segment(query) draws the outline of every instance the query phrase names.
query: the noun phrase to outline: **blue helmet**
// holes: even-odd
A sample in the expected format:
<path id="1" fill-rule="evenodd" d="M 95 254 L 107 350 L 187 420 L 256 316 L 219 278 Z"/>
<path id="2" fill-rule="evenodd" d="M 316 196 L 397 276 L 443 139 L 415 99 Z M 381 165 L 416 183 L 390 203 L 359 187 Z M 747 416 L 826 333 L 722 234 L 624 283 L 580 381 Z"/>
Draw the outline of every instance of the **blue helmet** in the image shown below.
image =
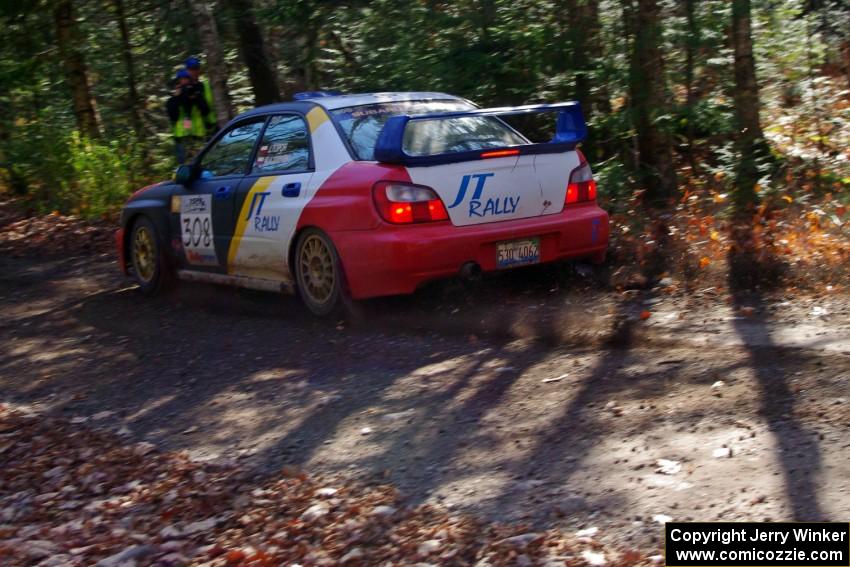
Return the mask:
<path id="1" fill-rule="evenodd" d="M 201 65 L 199 59 L 195 57 L 190 57 L 185 60 L 185 67 L 188 69 L 199 69 Z"/>
<path id="2" fill-rule="evenodd" d="M 186 69 L 180 69 L 176 74 L 176 78 L 179 79 L 186 78 L 191 79 L 191 75 L 189 73 Z"/>

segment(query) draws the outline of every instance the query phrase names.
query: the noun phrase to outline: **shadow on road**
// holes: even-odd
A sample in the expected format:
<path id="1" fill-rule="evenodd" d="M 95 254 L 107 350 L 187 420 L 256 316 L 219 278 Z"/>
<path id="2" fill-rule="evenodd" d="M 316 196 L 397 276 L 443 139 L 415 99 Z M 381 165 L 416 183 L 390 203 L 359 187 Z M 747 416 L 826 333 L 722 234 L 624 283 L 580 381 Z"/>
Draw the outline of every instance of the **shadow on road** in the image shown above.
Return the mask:
<path id="1" fill-rule="evenodd" d="M 589 307 L 555 292 L 576 280 L 571 266 L 507 274 L 473 290 L 447 286 L 426 291 L 416 300 L 385 299 L 367 304 L 369 320 L 347 324 L 313 319 L 293 298 L 202 285 L 182 286 L 169 297 L 142 300 L 133 289 L 111 282 L 89 292 L 62 270 L 0 280 L 0 292 L 13 292 L 2 302 L 9 313 L 0 330 L 9 340 L 0 345 L 0 397 L 43 404 L 51 410 L 89 416 L 107 410 L 137 438 L 150 439 L 172 449 L 189 449 L 203 444 L 211 454 L 237 455 L 262 472 L 322 459 L 322 471 L 360 471 L 379 481 L 389 479 L 407 491 L 412 503 L 427 501 L 434 492 L 486 475 L 500 480 L 480 504 L 491 511 L 516 510 L 516 482 L 550 479 L 578 493 L 595 481 L 582 475 L 596 448 L 611 440 L 616 428 L 612 419 L 618 399 L 661 399 L 679 379 L 679 365 L 644 361 L 641 312 L 655 300 L 668 263 L 666 228 L 659 222 L 653 252 L 646 260 L 643 285 L 617 303 L 600 342 L 581 342 L 589 326 L 583 312 Z M 759 335 L 747 352 L 761 391 L 761 412 L 776 439 L 794 519 L 821 519 L 816 487 L 820 458 L 817 440 L 796 418 L 792 390 L 777 361 L 759 296 L 734 288 L 736 307 L 752 306 L 758 317 L 734 321 L 739 334 Z M 557 364 L 572 364 L 574 356 L 594 360 L 579 379 L 547 386 L 556 402 L 543 408 L 527 407 L 521 396 L 541 380 L 528 378 L 552 357 L 565 337 L 578 346 L 562 353 Z M 623 486 L 595 501 L 613 508 L 631 496 Z M 651 408 L 638 418 L 648 425 L 668 417 Z M 523 420 L 524 432 L 507 420 L 524 411 L 536 417 Z M 784 367 L 804 367 L 802 354 L 783 362 Z M 738 361 L 714 366 L 719 372 L 737 369 Z M 694 419 L 690 408 L 671 419 Z M 499 331 L 483 338 L 476 329 L 492 328 Z M 549 376 L 572 370 L 546 367 Z M 716 378 L 706 375 L 692 378 L 710 383 Z"/>
<path id="2" fill-rule="evenodd" d="M 758 386 L 760 403 L 759 414 L 765 421 L 775 440 L 777 449 L 776 460 L 781 466 L 784 477 L 785 491 L 792 519 L 796 521 L 826 521 L 818 496 L 818 477 L 821 471 L 821 457 L 817 433 L 808 429 L 796 415 L 796 396 L 789 383 L 791 373 L 795 367 L 805 368 L 805 356 L 792 350 L 781 351 L 772 340 L 763 290 L 777 284 L 781 276 L 782 267 L 769 245 L 757 244 L 753 226 L 748 223 L 734 226 L 732 236 L 733 243 L 728 256 L 729 284 L 735 309 L 741 315 L 734 319 L 734 327 L 747 351 L 751 368 Z M 794 357 L 798 360 L 780 360 L 784 356 Z"/>
<path id="3" fill-rule="evenodd" d="M 165 442 L 175 448 L 192 445 L 192 429 L 207 428 L 226 446 L 238 435 L 237 447 L 261 447 L 252 452 L 251 460 L 263 469 L 294 461 L 305 462 L 347 421 L 380 405 L 382 412 L 410 405 L 412 396 L 386 399 L 396 382 L 422 368 L 462 359 L 464 364 L 427 377 L 430 382 L 443 381 L 415 402 L 448 407 L 457 396 L 465 397 L 461 409 L 450 412 L 457 417 L 495 405 L 510 385 L 541 352 L 530 347 L 507 347 L 507 343 L 483 346 L 475 339 L 401 334 L 390 329 L 350 328 L 308 316 L 294 299 L 201 285 L 181 287 L 168 297 L 142 300 L 133 289 L 109 289 L 87 294 L 54 286 L 50 277 L 41 274 L 28 280 L 27 302 L 36 305 L 43 300 L 45 308 L 33 314 L 24 311 L 0 325 L 0 330 L 14 338 L 0 349 L 0 373 L 11 378 L 0 386 L 5 398 L 42 403 L 54 410 L 85 416 L 112 410 L 137 436 Z M 481 373 L 489 375 L 485 384 L 468 384 Z"/>
<path id="4" fill-rule="evenodd" d="M 308 463 L 330 442 L 379 444 L 375 454 L 339 461 L 339 470 L 352 466 L 377 474 L 390 463 L 408 461 L 416 486 L 411 498 L 418 502 L 450 478 L 440 470 L 450 467 L 470 445 L 498 446 L 483 433 L 478 421 L 502 405 L 521 376 L 552 351 L 532 341 L 517 341 L 511 333 L 484 341 L 467 332 L 438 332 L 421 329 L 415 334 L 401 332 L 396 319 L 380 318 L 369 328 L 361 322 L 350 326 L 313 319 L 291 298 L 200 285 L 182 286 L 168 297 L 141 299 L 133 288 L 108 285 L 87 294 L 61 270 L 30 277 L 26 288 L 13 279 L 6 282 L 30 307 L 44 303 L 44 310 L 22 310 L 0 325 L 0 330 L 12 339 L 0 347 L 0 373 L 12 378 L 0 385 L 0 394 L 6 399 L 42 404 L 52 411 L 85 417 L 113 411 L 111 420 L 129 428 L 134 439 L 147 439 L 175 449 L 194 447 L 201 437 L 211 453 L 238 454 L 264 472 L 283 465 Z M 494 306 L 495 318 L 517 312 L 573 277 L 570 266 L 545 270 L 513 309 L 505 305 L 518 300 L 513 294 L 523 286 L 521 273 L 511 274 L 450 299 L 435 290 L 426 292 L 425 304 L 442 309 L 467 302 Z M 559 319 L 534 318 L 532 337 L 557 337 L 565 328 L 584 329 L 583 321 L 569 319 L 576 312 L 566 308 Z M 381 431 L 382 415 L 414 410 L 411 416 L 393 425 L 393 431 Z M 339 438 L 343 432 L 370 426 L 379 425 L 369 438 Z M 412 319 L 423 308 L 417 304 L 405 314 Z M 377 310 L 397 300 L 384 300 L 369 306 Z"/>
<path id="5" fill-rule="evenodd" d="M 676 375 L 676 368 L 671 366 L 656 372 L 646 372 L 637 377 L 627 374 L 624 369 L 642 360 L 633 349 L 638 341 L 638 326 L 642 319 L 641 314 L 660 289 L 655 285 L 667 269 L 669 233 L 665 222 L 659 219 L 653 227 L 656 246 L 646 259 L 642 274 L 645 282 L 643 288 L 623 299 L 618 305 L 602 352 L 595 366 L 560 412 L 548 424 L 546 434 L 540 436 L 533 450 L 511 464 L 511 473 L 517 478 L 532 478 L 544 476 L 555 479 L 562 484 L 575 489 L 576 493 L 593 480 L 576 478 L 583 471 L 584 461 L 609 433 L 609 428 L 602 417 L 607 402 L 616 403 L 617 397 L 627 395 L 641 396 L 652 390 L 660 396 L 668 381 Z M 507 490 L 496 501 L 494 508 L 507 507 L 514 495 Z"/>

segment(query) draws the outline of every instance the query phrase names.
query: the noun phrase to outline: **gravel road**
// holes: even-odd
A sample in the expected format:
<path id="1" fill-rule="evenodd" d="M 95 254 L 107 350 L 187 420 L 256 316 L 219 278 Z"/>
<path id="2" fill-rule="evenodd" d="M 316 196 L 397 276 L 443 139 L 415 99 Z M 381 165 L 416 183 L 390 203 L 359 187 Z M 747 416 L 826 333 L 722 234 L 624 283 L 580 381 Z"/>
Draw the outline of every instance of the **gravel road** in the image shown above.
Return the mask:
<path id="1" fill-rule="evenodd" d="M 592 291 L 593 275 L 569 265 L 513 272 L 470 289 L 448 282 L 434 285 L 414 296 L 367 302 L 352 322 L 319 321 L 307 314 L 294 298 L 201 285 L 185 285 L 161 298 L 143 299 L 106 256 L 63 259 L 0 258 L 0 401 L 24 405 L 188 453 L 198 460 L 236 460 L 264 475 L 285 465 L 366 483 L 391 482 L 414 504 L 428 502 L 494 519 L 572 530 L 597 526 L 600 540 L 647 547 L 661 544 L 660 520 L 846 520 L 850 515 L 850 302 L 845 294 L 726 298 L 722 290 L 707 289 L 685 295 L 672 288 L 614 294 Z"/>

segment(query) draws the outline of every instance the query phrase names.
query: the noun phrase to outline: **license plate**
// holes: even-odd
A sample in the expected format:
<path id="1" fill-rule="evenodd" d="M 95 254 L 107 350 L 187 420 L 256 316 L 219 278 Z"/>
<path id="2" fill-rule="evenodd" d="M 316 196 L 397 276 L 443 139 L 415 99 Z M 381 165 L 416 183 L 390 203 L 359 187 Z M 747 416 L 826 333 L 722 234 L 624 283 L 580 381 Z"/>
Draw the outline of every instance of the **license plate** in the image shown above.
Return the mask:
<path id="1" fill-rule="evenodd" d="M 528 239 L 503 242 L 497 244 L 497 268 L 501 269 L 524 265 L 539 263 L 540 259 L 540 238 L 530 238 Z"/>

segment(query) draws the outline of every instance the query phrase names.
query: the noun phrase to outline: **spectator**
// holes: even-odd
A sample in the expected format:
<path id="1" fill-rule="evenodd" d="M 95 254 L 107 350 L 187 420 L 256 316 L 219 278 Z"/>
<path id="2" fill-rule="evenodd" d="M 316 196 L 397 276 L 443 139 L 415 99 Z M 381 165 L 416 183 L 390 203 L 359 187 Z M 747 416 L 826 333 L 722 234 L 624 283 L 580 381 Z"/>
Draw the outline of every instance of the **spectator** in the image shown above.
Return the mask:
<path id="1" fill-rule="evenodd" d="M 208 129 L 203 117 L 209 115 L 209 108 L 201 86 L 193 82 L 190 74 L 187 70 L 183 69 L 176 74 L 174 89 L 166 104 L 167 111 L 175 139 L 175 150 L 178 163 L 182 164 L 195 155 L 206 138 Z"/>
<path id="2" fill-rule="evenodd" d="M 201 79 L 201 65 L 199 59 L 194 57 L 189 57 L 185 62 L 185 67 L 191 78 L 192 84 L 196 86 L 202 93 L 208 109 L 206 113 L 202 115 L 209 135 L 213 134 L 218 130 L 217 119 L 213 103 L 213 95 L 209 82 Z"/>

